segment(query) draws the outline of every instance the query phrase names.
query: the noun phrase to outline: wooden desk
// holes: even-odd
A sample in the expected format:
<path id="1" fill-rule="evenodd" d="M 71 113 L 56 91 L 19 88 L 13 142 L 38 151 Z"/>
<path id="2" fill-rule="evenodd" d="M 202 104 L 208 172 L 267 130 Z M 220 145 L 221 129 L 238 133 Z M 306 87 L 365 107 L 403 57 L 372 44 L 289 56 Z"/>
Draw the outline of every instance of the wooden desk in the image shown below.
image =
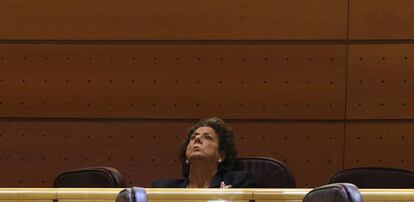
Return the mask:
<path id="1" fill-rule="evenodd" d="M 149 202 L 224 202 L 228 201 L 235 202 L 301 202 L 304 196 L 311 189 L 220 189 L 154 189 L 148 188 L 147 191 Z M 121 189 L 87 188 L 0 188 L 0 202 L 51 202 L 57 199 L 61 202 L 113 202 Z M 393 201 L 406 202 L 414 202 L 414 189 L 360 189 L 365 202 L 389 202 Z"/>

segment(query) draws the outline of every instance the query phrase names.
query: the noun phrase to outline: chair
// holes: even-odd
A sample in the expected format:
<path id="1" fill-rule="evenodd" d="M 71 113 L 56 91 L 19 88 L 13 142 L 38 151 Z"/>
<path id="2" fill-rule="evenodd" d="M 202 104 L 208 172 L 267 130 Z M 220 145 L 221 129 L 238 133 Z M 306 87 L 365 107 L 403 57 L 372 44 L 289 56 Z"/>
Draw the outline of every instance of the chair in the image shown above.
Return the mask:
<path id="1" fill-rule="evenodd" d="M 358 189 L 355 185 L 347 183 L 338 183 L 334 184 L 330 184 L 323 186 L 315 188 L 305 195 L 303 202 L 363 202 L 362 196 L 361 195 Z"/>
<path id="2" fill-rule="evenodd" d="M 250 172 L 254 175 L 256 182 L 256 188 L 296 188 L 295 178 L 284 164 L 280 161 L 269 158 L 254 157 L 252 158 L 238 158 L 236 164 L 236 170 L 246 170 Z"/>
<path id="3" fill-rule="evenodd" d="M 362 167 L 356 168 L 345 169 L 337 173 L 331 177 L 330 182 L 331 183 L 345 182 L 354 184 L 360 188 L 414 188 L 414 172 L 406 170 L 399 169 L 393 168 L 369 167 Z"/>
<path id="4" fill-rule="evenodd" d="M 144 188 L 137 187 L 133 187 L 131 188 L 127 188 L 122 190 L 117 196 L 115 202 L 147 202 L 147 196 L 146 192 Z"/>
<path id="5" fill-rule="evenodd" d="M 60 174 L 56 177 L 54 182 L 53 187 L 70 188 L 123 188 L 127 186 L 124 179 L 120 172 L 114 168 L 108 167 L 88 167 L 84 168 L 69 170 L 64 172 Z"/>

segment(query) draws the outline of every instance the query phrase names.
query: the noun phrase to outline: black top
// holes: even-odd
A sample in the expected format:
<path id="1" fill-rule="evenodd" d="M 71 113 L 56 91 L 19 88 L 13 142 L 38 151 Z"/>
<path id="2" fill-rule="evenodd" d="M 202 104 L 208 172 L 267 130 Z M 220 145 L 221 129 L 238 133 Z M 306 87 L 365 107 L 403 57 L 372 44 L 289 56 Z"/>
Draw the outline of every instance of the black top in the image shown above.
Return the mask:
<path id="1" fill-rule="evenodd" d="M 224 173 L 217 173 L 213 178 L 209 188 L 255 188 L 255 181 L 253 176 L 250 172 L 244 171 L 228 171 Z M 152 183 L 152 188 L 186 188 L 188 184 L 188 179 L 175 179 L 173 180 L 157 180 Z"/>

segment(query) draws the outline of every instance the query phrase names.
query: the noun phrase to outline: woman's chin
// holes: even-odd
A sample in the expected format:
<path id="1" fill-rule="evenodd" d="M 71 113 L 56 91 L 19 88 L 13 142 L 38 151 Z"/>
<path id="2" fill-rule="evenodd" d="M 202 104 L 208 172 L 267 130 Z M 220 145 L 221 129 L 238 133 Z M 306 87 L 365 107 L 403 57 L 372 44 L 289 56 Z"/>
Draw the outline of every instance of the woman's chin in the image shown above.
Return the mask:
<path id="1" fill-rule="evenodd" d="M 197 154 L 192 154 L 190 158 L 189 158 L 191 161 L 196 160 L 201 160 L 206 159 L 205 155 L 201 153 L 195 153 Z"/>

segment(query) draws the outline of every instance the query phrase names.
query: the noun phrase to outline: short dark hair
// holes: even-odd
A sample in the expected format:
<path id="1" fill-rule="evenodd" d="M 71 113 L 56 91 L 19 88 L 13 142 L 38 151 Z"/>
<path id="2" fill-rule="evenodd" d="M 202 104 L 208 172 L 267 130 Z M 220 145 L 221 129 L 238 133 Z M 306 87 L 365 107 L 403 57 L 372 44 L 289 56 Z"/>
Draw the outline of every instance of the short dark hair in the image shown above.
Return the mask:
<path id="1" fill-rule="evenodd" d="M 217 172 L 223 172 L 229 170 L 233 168 L 236 160 L 237 152 L 235 141 L 232 129 L 226 125 L 222 119 L 215 117 L 210 118 L 201 119 L 197 124 L 191 127 L 188 131 L 186 138 L 182 144 L 180 150 L 179 154 L 179 158 L 182 164 L 182 173 L 183 177 L 187 178 L 189 174 L 190 165 L 186 163 L 187 158 L 186 155 L 186 150 L 192 135 L 198 128 L 203 127 L 209 127 L 213 129 L 217 134 L 219 138 L 219 143 L 218 141 L 219 149 L 220 153 L 224 154 L 224 161 L 218 165 Z"/>

